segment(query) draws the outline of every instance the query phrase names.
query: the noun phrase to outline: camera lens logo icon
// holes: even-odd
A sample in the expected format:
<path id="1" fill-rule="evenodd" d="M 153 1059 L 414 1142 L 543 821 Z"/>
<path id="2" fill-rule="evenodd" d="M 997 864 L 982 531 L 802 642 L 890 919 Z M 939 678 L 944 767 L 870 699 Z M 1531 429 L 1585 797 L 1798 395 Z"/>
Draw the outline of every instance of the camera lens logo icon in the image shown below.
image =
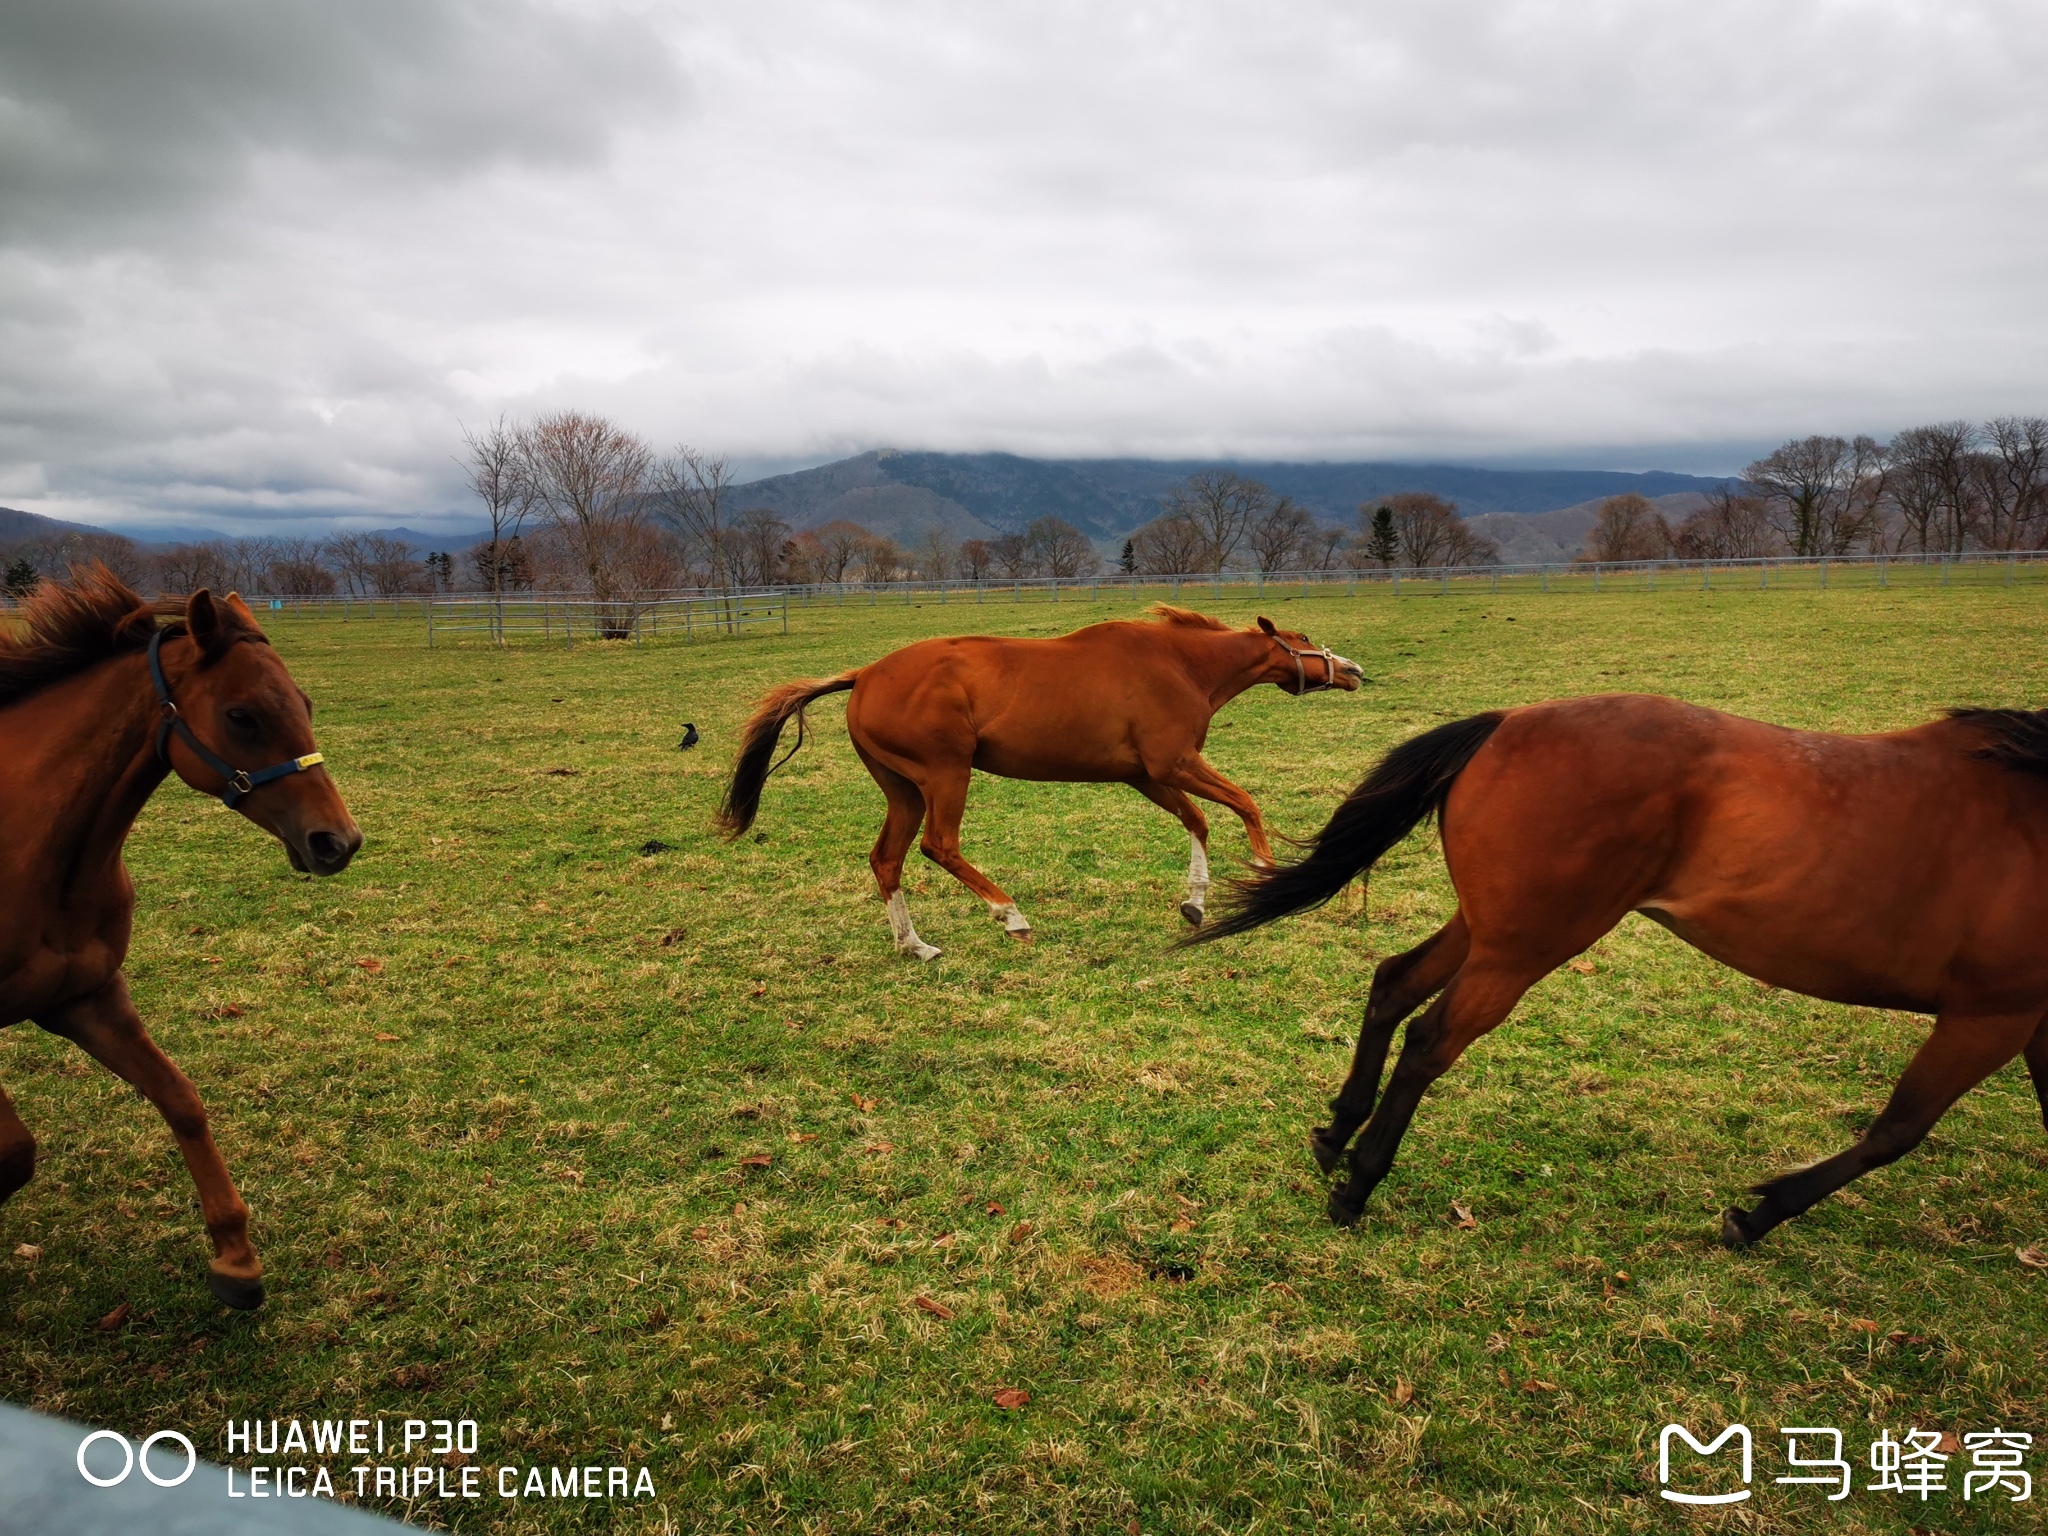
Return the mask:
<path id="1" fill-rule="evenodd" d="M 90 1433 L 81 1441 L 76 1454 L 76 1463 L 81 1476 L 96 1487 L 106 1488 L 122 1484 L 139 1465 L 142 1475 L 156 1486 L 168 1488 L 179 1486 L 188 1480 L 197 1469 L 198 1459 L 194 1445 L 186 1436 L 176 1430 L 159 1430 L 142 1441 L 139 1453 L 126 1437 L 115 1431 L 102 1429 Z M 110 1476 L 99 1475 L 87 1465 L 87 1451 L 102 1439 L 119 1445 L 123 1461 L 120 1471 Z M 160 1442 L 171 1442 L 183 1450 L 186 1459 L 183 1469 L 171 1477 L 159 1476 L 149 1463 L 150 1451 Z"/>

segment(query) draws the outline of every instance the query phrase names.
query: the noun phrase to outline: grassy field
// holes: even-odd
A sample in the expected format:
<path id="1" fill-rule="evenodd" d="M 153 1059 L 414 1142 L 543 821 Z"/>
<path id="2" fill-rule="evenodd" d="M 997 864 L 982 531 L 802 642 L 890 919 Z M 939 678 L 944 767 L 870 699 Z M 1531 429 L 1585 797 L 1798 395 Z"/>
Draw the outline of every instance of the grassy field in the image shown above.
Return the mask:
<path id="1" fill-rule="evenodd" d="M 799 610 L 788 636 L 668 646 L 425 650 L 417 622 L 284 621 L 275 639 L 317 704 L 320 743 L 369 840 L 346 876 L 313 884 L 249 825 L 175 785 L 157 797 L 129 846 L 140 904 L 129 977 L 158 1038 L 199 1083 L 254 1215 L 272 1298 L 260 1315 L 227 1315 L 202 1288 L 204 1241 L 183 1168 L 153 1111 L 66 1045 L 22 1026 L 0 1046 L 0 1075 L 43 1144 L 38 1178 L 0 1212 L 0 1397 L 131 1431 L 180 1426 L 216 1458 L 229 1417 L 471 1417 L 483 1465 L 644 1464 L 655 1499 L 382 1503 L 388 1513 L 465 1530 L 1635 1531 L 1689 1524 L 1775 1531 L 2032 1530 L 2037 1506 L 1961 1500 L 1960 1456 L 1930 1501 L 1864 1491 L 1863 1449 L 1880 1428 L 2048 1430 L 2048 1279 L 2015 1253 L 2048 1246 L 2048 1135 L 2017 1065 L 1974 1092 L 1917 1152 L 1740 1254 L 1717 1246 L 1718 1211 L 1749 1182 L 1843 1146 L 1880 1106 L 1925 1022 L 1764 991 L 1636 918 L 1544 983 L 1427 1098 L 1395 1170 L 1354 1232 L 1332 1230 L 1305 1138 L 1341 1077 L 1373 964 L 1431 932 L 1451 906 L 1433 839 L 1417 837 L 1331 909 L 1198 952 L 1174 950 L 1186 841 L 1173 821 L 1126 789 L 976 781 L 965 848 L 1023 903 L 1039 941 L 1010 944 L 967 892 L 915 859 L 911 909 L 944 960 L 924 967 L 895 956 L 865 862 L 882 802 L 845 742 L 840 700 L 816 706 L 811 744 L 770 784 L 758 835 L 726 847 L 707 829 L 739 720 L 768 684 L 857 664 L 916 637 L 969 629 L 1053 634 L 1115 610 L 1000 605 Z M 1290 834 L 1311 832 L 1384 747 L 1448 717 L 1549 696 L 1654 690 L 1799 726 L 1866 731 L 1915 723 L 1948 703 L 2048 700 L 2047 591 L 1918 588 L 1267 597 L 1272 615 L 1359 660 L 1376 682 L 1356 696 L 1246 695 L 1219 717 L 1208 754 Z M 1758 1493 L 1733 1511 L 1685 1513 L 1656 1499 L 1657 1431 L 1742 1420 L 1758 1432 Z M 1782 1424 L 1843 1428 L 1859 1492 L 1779 1487 Z M 1216 823 L 1220 866 L 1245 852 L 1229 817 Z"/>

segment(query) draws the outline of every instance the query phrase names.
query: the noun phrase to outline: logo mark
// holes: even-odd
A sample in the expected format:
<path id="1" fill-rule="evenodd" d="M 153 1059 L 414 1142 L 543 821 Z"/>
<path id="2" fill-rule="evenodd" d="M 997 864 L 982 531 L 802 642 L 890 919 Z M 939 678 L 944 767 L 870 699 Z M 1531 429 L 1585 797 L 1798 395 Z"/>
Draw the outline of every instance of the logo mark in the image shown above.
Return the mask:
<path id="1" fill-rule="evenodd" d="M 91 1432 L 80 1442 L 75 1458 L 79 1473 L 89 1483 L 102 1488 L 113 1487 L 125 1481 L 138 1464 L 144 1477 L 156 1486 L 168 1488 L 179 1486 L 189 1479 L 197 1468 L 198 1459 L 194 1445 L 186 1436 L 176 1430 L 159 1430 L 142 1441 L 139 1452 L 126 1437 L 115 1431 L 102 1429 Z M 96 1474 L 87 1466 L 87 1450 L 100 1440 L 109 1440 L 120 1446 L 125 1462 L 118 1474 L 104 1477 Z M 149 1464 L 149 1452 L 161 1441 L 172 1441 L 183 1450 L 187 1459 L 184 1469 L 173 1477 L 159 1477 Z"/>
<path id="2" fill-rule="evenodd" d="M 1751 1433 L 1744 1424 L 1732 1424 L 1708 1444 L 1696 1439 L 1684 1425 L 1667 1424 L 1661 1432 L 1659 1442 L 1659 1484 L 1670 1483 L 1670 1451 L 1672 1439 L 1678 1437 L 1699 1456 L 1711 1456 L 1731 1440 L 1738 1440 L 1741 1448 L 1741 1481 L 1747 1486 L 1752 1476 L 1753 1449 Z M 1675 1491 L 1667 1487 L 1660 1488 L 1660 1495 L 1664 1500 L 1687 1505 L 1725 1505 L 1747 1500 L 1752 1491 L 1746 1486 L 1734 1491 L 1716 1494 L 1698 1494 Z"/>

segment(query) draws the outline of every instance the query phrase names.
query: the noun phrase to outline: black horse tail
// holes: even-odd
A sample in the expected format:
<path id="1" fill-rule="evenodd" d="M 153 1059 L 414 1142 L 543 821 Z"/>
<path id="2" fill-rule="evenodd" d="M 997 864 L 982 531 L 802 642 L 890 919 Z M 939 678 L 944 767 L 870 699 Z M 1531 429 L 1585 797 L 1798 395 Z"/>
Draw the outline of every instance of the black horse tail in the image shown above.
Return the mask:
<path id="1" fill-rule="evenodd" d="M 800 679 L 781 686 L 764 696 L 744 728 L 743 739 L 716 822 L 729 836 L 737 837 L 751 826 L 758 813 L 762 790 L 768 776 L 800 748 L 804 738 L 803 710 L 818 697 L 854 688 L 859 673 L 854 670 L 829 679 Z M 792 716 L 798 721 L 797 741 L 779 762 L 771 761 L 783 729 Z"/>
<path id="2" fill-rule="evenodd" d="M 1246 931 L 1329 900 L 1356 876 L 1366 871 L 1432 813 L 1439 815 L 1456 779 L 1505 718 L 1500 712 L 1489 712 L 1440 726 L 1392 748 L 1344 801 L 1323 829 L 1309 841 L 1307 856 L 1230 883 L 1220 919 L 1187 942 L 1204 942 Z"/>

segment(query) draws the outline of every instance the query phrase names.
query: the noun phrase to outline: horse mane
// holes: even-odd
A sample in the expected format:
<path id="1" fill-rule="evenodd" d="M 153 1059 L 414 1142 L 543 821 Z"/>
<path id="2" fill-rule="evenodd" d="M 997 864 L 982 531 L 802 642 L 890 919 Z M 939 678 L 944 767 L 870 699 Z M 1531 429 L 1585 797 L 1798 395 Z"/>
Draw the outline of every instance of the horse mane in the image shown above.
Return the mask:
<path id="1" fill-rule="evenodd" d="M 165 628 L 182 633 L 183 602 L 174 600 L 152 602 L 143 598 L 103 564 L 96 562 L 72 568 L 69 581 L 43 580 L 18 604 L 11 629 L 0 627 L 0 708 L 18 702 L 47 686 L 112 657 L 146 649 L 162 617 L 176 620 Z"/>
<path id="2" fill-rule="evenodd" d="M 1151 616 L 1164 625 L 1230 632 L 1232 626 L 1213 617 L 1164 603 L 1155 603 L 1146 610 Z"/>
<path id="3" fill-rule="evenodd" d="M 1971 754 L 2018 771 L 2048 775 L 2048 711 L 1963 707 L 1946 711 L 1948 719 L 1979 727 L 1989 739 Z"/>

